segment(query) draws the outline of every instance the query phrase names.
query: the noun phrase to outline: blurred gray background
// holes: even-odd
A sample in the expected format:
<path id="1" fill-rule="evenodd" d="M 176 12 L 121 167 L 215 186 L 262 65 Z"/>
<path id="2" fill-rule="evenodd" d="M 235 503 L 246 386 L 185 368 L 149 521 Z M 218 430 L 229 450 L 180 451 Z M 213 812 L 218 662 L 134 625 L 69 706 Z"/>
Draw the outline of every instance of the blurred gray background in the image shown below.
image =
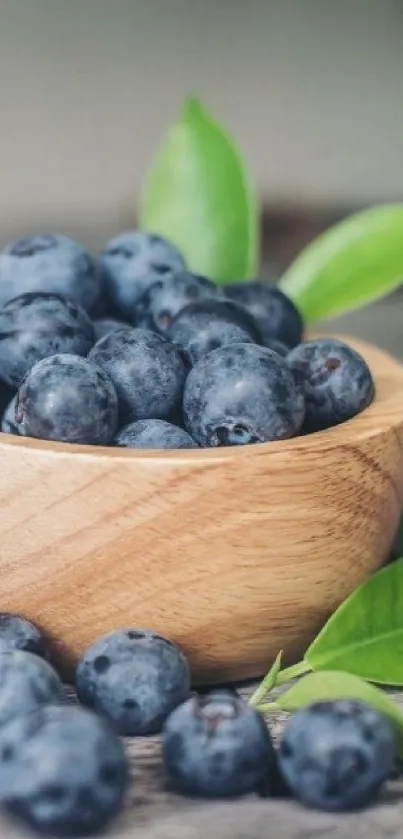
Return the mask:
<path id="1" fill-rule="evenodd" d="M 133 222 L 141 181 L 163 131 L 175 117 L 186 93 L 196 91 L 236 137 L 263 202 L 264 260 L 267 269 L 279 273 L 298 248 L 336 217 L 368 203 L 403 197 L 403 2 L 393 0 L 143 0 L 0 0 L 0 79 L 1 101 L 0 157 L 0 245 L 18 234 L 58 228 L 96 249 L 117 230 Z M 342 323 L 403 354 L 403 335 L 400 326 L 403 310 L 399 295 Z"/>

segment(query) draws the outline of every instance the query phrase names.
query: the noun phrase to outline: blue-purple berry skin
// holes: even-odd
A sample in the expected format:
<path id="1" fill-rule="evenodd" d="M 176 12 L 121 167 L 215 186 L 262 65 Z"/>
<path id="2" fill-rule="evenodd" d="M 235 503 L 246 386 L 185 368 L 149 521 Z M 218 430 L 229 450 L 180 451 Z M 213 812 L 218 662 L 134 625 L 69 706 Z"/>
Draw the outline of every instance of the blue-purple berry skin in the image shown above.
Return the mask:
<path id="1" fill-rule="evenodd" d="M 116 446 L 137 449 L 155 449 L 159 450 L 192 449 L 199 448 L 195 442 L 186 431 L 178 426 L 164 420 L 154 419 L 148 420 L 138 420 L 120 429 L 115 438 L 113 444 Z"/>
<path id="2" fill-rule="evenodd" d="M 201 358 L 213 350 L 234 343 L 262 343 L 262 337 L 257 323 L 247 310 L 232 301 L 223 299 L 210 299 L 191 303 L 181 310 L 174 318 L 168 329 L 167 336 L 172 342 L 182 347 L 192 365 L 196 364 Z"/>
<path id="3" fill-rule="evenodd" d="M 66 236 L 45 234 L 24 237 L 9 244 L 0 254 L 0 307 L 10 300 L 25 293 L 38 292 L 62 294 L 70 297 L 87 311 L 91 311 L 96 304 L 100 293 L 100 283 L 96 263 L 81 246 Z"/>
<path id="4" fill-rule="evenodd" d="M 277 353 L 253 344 L 234 344 L 214 350 L 200 360 L 190 371 L 185 386 L 183 408 L 185 427 L 200 446 L 212 447 L 247 444 L 287 439 L 298 434 L 303 423 L 305 408 L 302 392 L 297 386 L 285 360 Z"/>
<path id="5" fill-rule="evenodd" d="M 49 705 L 29 714 L 23 714 L 0 731 L 0 804 L 13 816 L 25 825 L 44 836 L 77 837 L 97 835 L 121 809 L 129 777 L 128 764 L 122 743 L 105 722 L 87 710 L 72 705 L 56 706 Z"/>
<path id="6" fill-rule="evenodd" d="M 57 674 L 47 662 L 36 654 L 23 650 L 15 649 L 8 651 L 1 651 L 0 658 L 0 728 L 14 718 L 22 714 L 30 712 L 45 704 L 54 703 L 60 703 L 66 701 L 66 694 L 62 683 Z"/>
<path id="7" fill-rule="evenodd" d="M 252 280 L 247 282 L 227 284 L 224 289 L 226 296 L 242 305 L 254 316 L 258 323 L 263 337 L 263 342 L 269 344 L 271 339 L 279 340 L 290 348 L 295 346 L 303 340 L 303 322 L 302 317 L 295 305 L 274 283 L 269 283 L 258 280 Z"/>
<path id="8" fill-rule="evenodd" d="M 0 312 L 0 369 L 2 378 L 11 388 L 18 388 L 24 377 L 34 364 L 42 359 L 58 353 L 71 353 L 86 356 L 95 342 L 95 334 L 93 325 L 86 312 L 73 301 L 61 295 L 40 293 L 28 293 L 8 302 Z"/>
<path id="9" fill-rule="evenodd" d="M 175 245 L 160 236 L 140 231 L 126 231 L 113 238 L 106 246 L 100 255 L 99 262 L 102 278 L 109 295 L 122 314 L 131 321 L 135 307 L 139 299 L 153 283 L 175 271 L 181 271 L 186 268 L 184 259 Z"/>
<path id="10" fill-rule="evenodd" d="M 137 326 L 163 334 L 167 333 L 174 317 L 186 306 L 195 301 L 215 299 L 221 293 L 217 286 L 210 280 L 202 276 L 188 272 L 176 272 L 155 282 L 142 296 L 137 303 L 133 315 L 133 321 Z"/>
<path id="11" fill-rule="evenodd" d="M 46 643 L 44 637 L 38 628 L 28 620 L 15 614 L 9 613 L 0 613 L 0 653 L 16 650 L 20 650 L 34 654 L 44 658 L 48 658 Z"/>
<path id="12" fill-rule="evenodd" d="M 118 424 L 118 399 L 114 386 L 106 372 L 87 359 L 71 354 L 59 354 L 38 362 L 27 375 L 18 391 L 16 407 L 16 422 L 21 435 L 47 440 L 90 445 L 108 445 L 115 435 Z"/>
<path id="13" fill-rule="evenodd" d="M 15 394 L 10 401 L 6 407 L 3 413 L 1 421 L 1 432 L 9 434 L 18 436 L 20 432 L 18 426 L 16 422 L 15 414 L 17 399 L 17 394 Z"/>
<path id="14" fill-rule="evenodd" d="M 139 629 L 121 629 L 110 633 L 96 641 L 84 654 L 78 664 L 76 674 L 76 686 L 79 699 L 109 721 L 118 733 L 129 736 L 154 734 L 159 732 L 166 718 L 174 708 L 188 697 L 190 689 L 189 669 L 185 657 L 175 644 L 152 631 Z"/>
<path id="15" fill-rule="evenodd" d="M 132 326 L 129 323 L 119 319 L 110 317 L 106 317 L 104 318 L 94 319 L 93 324 L 95 335 L 95 341 L 97 341 L 104 337 L 104 336 L 122 328 Z"/>
<path id="16" fill-rule="evenodd" d="M 212 798 L 236 797 L 256 791 L 270 776 L 275 770 L 275 756 L 269 732 L 261 716 L 241 699 L 229 693 L 218 691 L 202 696 L 193 696 L 176 709 L 166 720 L 163 731 L 163 761 L 168 776 L 179 791 L 188 795 Z"/>
<path id="17" fill-rule="evenodd" d="M 129 328 L 111 332 L 95 344 L 89 355 L 89 359 L 104 369 L 114 383 L 119 398 L 120 418 L 122 424 L 127 424 L 138 419 L 168 419 L 181 403 L 187 371 L 185 362 L 179 349 L 163 337 L 147 330 Z"/>
<path id="18" fill-rule="evenodd" d="M 395 736 L 387 719 L 374 709 L 362 702 L 346 700 L 316 702 L 296 712 L 286 725 L 279 751 L 279 766 L 288 787 L 296 798 L 308 807 L 328 811 L 347 811 L 362 808 L 372 803 L 383 783 L 387 780 L 393 767 L 396 749 Z"/>
<path id="19" fill-rule="evenodd" d="M 366 362 L 358 352 L 341 341 L 333 338 L 319 338 L 302 344 L 293 349 L 287 357 L 287 361 L 297 381 L 303 389 L 305 395 L 306 411 L 304 429 L 307 433 L 325 429 L 334 426 L 354 417 L 368 407 L 374 399 L 375 389 L 371 372 Z"/>

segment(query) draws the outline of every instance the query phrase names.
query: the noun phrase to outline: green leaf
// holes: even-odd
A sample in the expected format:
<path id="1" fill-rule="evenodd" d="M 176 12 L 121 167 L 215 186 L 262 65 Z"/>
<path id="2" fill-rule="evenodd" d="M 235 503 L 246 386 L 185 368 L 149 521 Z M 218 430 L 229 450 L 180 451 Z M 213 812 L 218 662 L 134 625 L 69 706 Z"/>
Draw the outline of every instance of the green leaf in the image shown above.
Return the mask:
<path id="1" fill-rule="evenodd" d="M 241 157 L 228 134 L 209 114 L 199 101 L 192 97 L 186 100 L 180 117 L 167 132 L 153 165 L 146 178 L 140 204 L 140 224 L 144 230 L 166 236 L 181 249 L 191 270 L 221 283 L 242 280 L 254 274 L 257 264 L 259 216 Z"/>
<path id="2" fill-rule="evenodd" d="M 268 693 L 273 689 L 277 682 L 277 678 L 281 668 L 282 655 L 282 651 L 280 651 L 267 674 L 250 698 L 249 703 L 253 707 L 257 706 Z"/>
<path id="3" fill-rule="evenodd" d="M 366 702 L 389 719 L 397 734 L 399 754 L 403 757 L 403 713 L 397 704 L 382 691 L 353 675 L 342 672 L 326 672 L 309 674 L 294 684 L 276 700 L 275 704 L 280 711 L 293 712 L 305 705 L 321 700 L 344 699 L 354 699 Z M 264 705 L 258 709 L 264 711 Z"/>
<path id="4" fill-rule="evenodd" d="M 352 593 L 335 612 L 305 653 L 304 659 L 313 670 L 344 670 L 375 682 L 396 686 L 403 685 L 403 558 L 390 564 L 377 573 Z"/>
<path id="5" fill-rule="evenodd" d="M 282 278 L 280 285 L 283 291 L 292 298 L 308 322 L 335 316 L 363 305 L 386 294 L 401 284 L 403 276 L 403 204 L 381 205 L 355 214 L 330 228 L 310 243 L 293 262 Z"/>

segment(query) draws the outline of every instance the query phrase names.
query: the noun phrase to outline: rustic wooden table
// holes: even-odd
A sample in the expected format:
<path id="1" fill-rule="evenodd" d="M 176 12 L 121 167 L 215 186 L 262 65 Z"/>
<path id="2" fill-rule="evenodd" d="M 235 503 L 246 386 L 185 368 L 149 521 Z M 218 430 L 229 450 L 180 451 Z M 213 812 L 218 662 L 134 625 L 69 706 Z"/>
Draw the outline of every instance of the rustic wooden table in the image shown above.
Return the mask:
<path id="1" fill-rule="evenodd" d="M 304 839 L 403 839 L 403 780 L 391 783 L 381 798 L 372 808 L 358 814 L 336 815 L 309 811 L 288 800 L 260 799 L 252 795 L 235 802 L 211 802 L 190 800 L 179 796 L 169 789 L 161 769 L 159 737 L 126 741 L 132 772 L 132 784 L 127 797 L 126 806 L 120 817 L 113 822 L 103 835 L 107 839 Z M 33 835 L 0 816 L 0 839 L 31 839 Z M 280 715 L 269 719 L 270 728 L 275 738 L 280 735 L 285 717 Z M 403 692 L 394 694 L 397 701 L 403 706 Z M 242 692 L 249 694 L 251 689 Z"/>

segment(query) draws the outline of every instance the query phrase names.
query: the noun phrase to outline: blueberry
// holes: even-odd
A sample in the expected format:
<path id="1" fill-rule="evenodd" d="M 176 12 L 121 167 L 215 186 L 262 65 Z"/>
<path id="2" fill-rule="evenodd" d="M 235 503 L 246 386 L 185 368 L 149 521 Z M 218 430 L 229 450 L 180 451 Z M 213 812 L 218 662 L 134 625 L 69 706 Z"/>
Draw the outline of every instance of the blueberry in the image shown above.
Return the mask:
<path id="1" fill-rule="evenodd" d="M 137 301 L 148 288 L 157 280 L 163 276 L 167 276 L 173 271 L 180 271 L 186 269 L 184 259 L 176 247 L 171 243 L 159 236 L 139 231 L 128 231 L 120 234 L 110 241 L 100 255 L 100 265 L 102 277 L 109 295 L 122 313 L 130 319 Z"/>
<path id="2" fill-rule="evenodd" d="M 118 401 L 115 389 L 107 374 L 90 361 L 79 356 L 68 354 L 59 354 L 38 362 L 29 372 L 18 391 L 16 409 L 16 422 L 21 435 L 43 439 L 92 445 L 106 445 L 111 442 L 116 432 L 118 419 Z"/>
<path id="3" fill-rule="evenodd" d="M 295 713 L 286 727 L 280 747 L 279 758 L 280 769 L 292 793 L 305 805 L 322 810 L 335 811 L 346 811 L 356 809 L 370 804 L 393 767 L 395 752 L 394 735 L 386 718 L 362 702 L 347 700 L 317 702 Z"/>
<path id="4" fill-rule="evenodd" d="M 9 387 L 18 388 L 26 374 L 37 361 L 57 353 L 71 353 L 86 356 L 95 341 L 94 327 L 86 312 L 73 301 L 61 295 L 40 293 L 28 293 L 8 302 L 0 312 L 0 365 L 1 377 Z"/>
<path id="5" fill-rule="evenodd" d="M 14 650 L 22 650 L 39 656 L 43 658 L 47 658 L 47 651 L 45 641 L 42 634 L 36 626 L 26 619 L 14 614 L 8 613 L 0 613 L 0 653 L 7 652 Z"/>
<path id="6" fill-rule="evenodd" d="M 98 341 L 106 335 L 121 328 L 131 326 L 127 322 L 114 318 L 104 317 L 106 318 L 94 319 L 93 321 L 93 325 L 95 333 L 95 340 Z"/>
<path id="7" fill-rule="evenodd" d="M 301 315 L 291 300 L 273 284 L 266 283 L 259 280 L 245 282 L 226 285 L 224 289 L 226 296 L 242 305 L 256 318 L 262 333 L 264 343 L 269 342 L 273 337 L 291 348 L 301 342 L 303 334 L 303 323 Z"/>
<path id="8" fill-rule="evenodd" d="M 1 425 L 1 432 L 14 435 L 19 435 L 20 433 L 18 426 L 16 422 L 15 414 L 17 398 L 17 393 L 10 401 L 4 411 L 2 416 Z"/>
<path id="9" fill-rule="evenodd" d="M 211 351 L 220 347 L 235 343 L 262 343 L 262 337 L 255 319 L 242 307 L 232 301 L 216 299 L 218 300 L 204 300 L 189 304 L 176 315 L 168 329 L 167 336 L 173 343 L 177 344 L 183 348 L 192 364 L 194 364 Z"/>
<path id="10" fill-rule="evenodd" d="M 66 701 L 66 695 L 62 684 L 58 676 L 51 666 L 44 659 L 33 653 L 18 649 L 7 651 L 1 651 L 0 658 L 0 728 L 16 716 L 38 709 L 42 705 L 52 703 L 58 703 Z"/>
<path id="11" fill-rule="evenodd" d="M 239 796 L 256 790 L 275 768 L 275 757 L 270 735 L 262 718 L 241 699 L 232 694 L 221 691 L 189 699 L 171 714 L 164 725 L 163 736 L 163 760 L 166 771 L 178 790 L 186 794 L 213 798 Z"/>
<path id="12" fill-rule="evenodd" d="M 234 344 L 214 350 L 200 360 L 191 370 L 185 385 L 183 408 L 185 427 L 200 446 L 215 446 L 238 445 L 284 439 L 296 435 L 300 430 L 304 416 L 304 401 L 301 391 L 297 386 L 285 360 L 269 349 L 252 344 Z"/>
<path id="13" fill-rule="evenodd" d="M 195 442 L 185 430 L 173 424 L 163 420 L 155 419 L 139 420 L 121 428 L 114 440 L 114 446 L 142 449 L 193 449 L 198 447 Z"/>
<path id="14" fill-rule="evenodd" d="M 114 383 L 119 399 L 121 422 L 126 424 L 137 419 L 169 418 L 171 414 L 180 404 L 187 371 L 185 363 L 179 350 L 164 338 L 154 333 L 142 329 L 123 328 L 107 335 L 95 344 L 89 355 L 91 360 L 105 370 Z"/>
<path id="15" fill-rule="evenodd" d="M 188 272 L 176 272 L 152 284 L 138 301 L 135 308 L 133 319 L 137 326 L 155 331 L 161 334 L 166 333 L 170 326 L 174 317 L 186 306 L 192 302 L 214 298 L 220 293 L 214 283 L 204 277 Z"/>
<path id="16" fill-rule="evenodd" d="M 189 669 L 185 658 L 176 645 L 152 631 L 139 629 L 121 629 L 110 633 L 96 641 L 84 654 L 78 664 L 76 675 L 76 688 L 80 700 L 108 719 L 122 735 L 146 735 L 159 732 L 168 714 L 189 695 L 190 685 Z"/>
<path id="17" fill-rule="evenodd" d="M 370 371 L 364 359 L 354 350 L 339 340 L 328 338 L 320 338 L 299 345 L 288 354 L 287 361 L 297 380 L 304 389 L 306 405 L 306 415 L 304 427 L 305 432 L 313 432 L 333 426 L 350 419 L 370 405 L 374 397 L 374 385 Z"/>
<path id="18" fill-rule="evenodd" d="M 70 705 L 57 707 L 51 706 L 41 708 L 30 714 L 25 714 L 6 726 L 0 733 L 0 802 L 9 813 L 41 834 L 71 837 L 97 834 L 121 809 L 128 782 L 128 767 L 122 743 L 105 722 L 86 710 Z"/>
<path id="19" fill-rule="evenodd" d="M 95 306 L 100 290 L 100 284 L 95 263 L 82 247 L 67 237 L 60 235 L 38 235 L 22 238 L 8 245 L 0 254 L 0 306 L 18 296 L 31 292 L 59 293 L 71 297 L 88 312 Z"/>

